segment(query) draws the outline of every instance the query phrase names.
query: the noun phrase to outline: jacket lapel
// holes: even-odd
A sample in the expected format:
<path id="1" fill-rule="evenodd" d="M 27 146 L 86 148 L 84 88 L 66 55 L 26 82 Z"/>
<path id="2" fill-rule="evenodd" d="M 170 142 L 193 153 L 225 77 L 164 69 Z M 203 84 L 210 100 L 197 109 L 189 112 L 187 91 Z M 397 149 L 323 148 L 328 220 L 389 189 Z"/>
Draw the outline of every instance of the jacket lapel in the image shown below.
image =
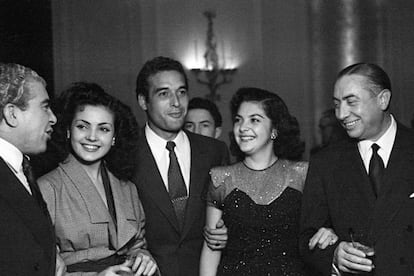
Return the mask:
<path id="1" fill-rule="evenodd" d="M 90 220 L 91 224 L 99 224 L 104 223 L 108 224 L 109 234 L 108 232 L 112 245 L 117 249 L 117 231 L 110 215 L 108 209 L 95 186 L 92 181 L 89 177 L 86 172 L 76 160 L 73 155 L 69 155 L 69 157 L 60 165 L 63 170 L 71 181 L 71 183 L 76 190 L 78 190 L 79 194 L 83 201 L 86 207 Z"/>
<path id="2" fill-rule="evenodd" d="M 349 225 L 345 225 L 346 228 L 353 227 L 367 227 L 369 223 L 366 218 L 370 218 L 372 214 L 372 210 L 374 206 L 376 198 L 372 189 L 370 181 L 365 169 L 361 156 L 360 156 L 356 142 L 351 140 L 344 147 L 341 151 L 340 161 L 332 174 L 334 178 L 334 183 L 339 183 L 339 192 L 340 200 L 338 209 L 341 213 L 340 217 L 343 218 L 341 223 L 346 221 L 350 223 Z M 357 209 L 358 215 L 355 214 Z M 362 218 L 361 219 L 357 221 L 358 218 Z M 352 208 L 349 206 L 355 206 Z"/>
<path id="3" fill-rule="evenodd" d="M 196 219 L 201 215 L 198 212 L 199 208 L 197 206 L 202 199 L 202 197 L 204 190 L 204 184 L 205 184 L 200 176 L 200 173 L 204 173 L 206 171 L 205 156 L 208 153 L 203 146 L 198 143 L 193 139 L 191 135 L 186 135 L 189 137 L 191 150 L 191 160 L 190 181 L 189 198 L 187 204 L 184 224 L 183 228 L 182 239 L 183 239 L 190 229 L 193 222 Z"/>
<path id="4" fill-rule="evenodd" d="M 55 244 L 54 237 L 54 231 L 50 220 L 43 212 L 37 204 L 34 198 L 30 195 L 4 161 L 0 158 L 1 185 L 0 186 L 0 195 L 4 200 L 8 202 L 10 206 L 22 220 L 40 246 L 42 246 L 46 255 L 51 258 L 54 251 Z"/>
<path id="5" fill-rule="evenodd" d="M 117 240 L 118 248 L 124 245 L 128 241 L 135 235 L 137 231 L 135 227 L 131 223 L 137 219 L 134 214 L 134 209 L 127 204 L 131 201 L 125 199 L 133 196 L 130 194 L 125 194 L 123 183 L 109 172 L 110 182 L 113 194 L 114 201 L 117 220 Z M 130 192 L 129 188 L 126 192 Z"/>
<path id="6" fill-rule="evenodd" d="M 77 190 L 85 205 L 90 218 L 91 223 L 109 223 L 109 213 L 103 201 L 94 185 L 85 171 L 78 163 L 72 155 L 68 155 L 70 156 L 63 162 L 60 165 L 62 169 L 70 180 L 73 187 Z"/>
<path id="7" fill-rule="evenodd" d="M 373 220 L 371 227 L 371 232 L 373 235 L 374 240 L 378 240 L 383 231 L 392 221 L 404 203 L 408 199 L 413 188 L 412 184 L 414 181 L 414 175 L 412 172 L 414 165 L 414 143 L 408 139 L 404 132 L 405 130 L 402 126 L 398 125 L 396 138 L 394 144 L 387 167 L 385 171 L 381 189 L 377 202 L 374 209 Z"/>
<path id="8" fill-rule="evenodd" d="M 156 162 L 153 156 L 144 134 L 141 136 L 139 150 L 140 148 L 138 172 L 137 174 L 140 178 L 135 180 L 141 190 L 138 192 L 144 192 L 147 196 L 152 198 L 152 200 L 166 217 L 175 230 L 179 233 L 180 231 L 178 221 L 175 214 L 170 198 L 158 169 Z"/>

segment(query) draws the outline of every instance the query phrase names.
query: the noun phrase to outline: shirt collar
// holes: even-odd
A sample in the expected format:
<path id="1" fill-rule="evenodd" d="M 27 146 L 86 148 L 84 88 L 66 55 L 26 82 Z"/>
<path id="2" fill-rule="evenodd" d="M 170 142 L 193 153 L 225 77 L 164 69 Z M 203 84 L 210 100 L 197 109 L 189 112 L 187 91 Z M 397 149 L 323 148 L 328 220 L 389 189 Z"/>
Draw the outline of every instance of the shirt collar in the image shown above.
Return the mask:
<path id="1" fill-rule="evenodd" d="M 158 135 L 149 127 L 148 123 L 146 123 L 145 130 L 145 135 L 148 143 L 153 153 L 155 158 L 157 159 L 161 158 L 161 157 L 163 153 L 165 149 L 166 151 L 166 145 L 168 141 L 164 139 Z M 174 141 L 176 145 L 176 150 L 178 151 L 182 150 L 182 148 L 185 143 L 186 139 L 186 134 L 181 129 L 176 136 L 172 141 Z"/>
<path id="2" fill-rule="evenodd" d="M 375 141 L 369 140 L 363 140 L 359 142 L 358 143 L 358 147 L 361 153 L 361 155 L 366 156 L 368 155 L 371 149 L 372 144 L 375 143 L 380 147 L 379 153 L 381 156 L 380 151 L 382 151 L 386 160 L 388 160 L 392 150 L 396 135 L 397 129 L 397 125 L 395 120 L 393 116 L 391 114 L 391 123 L 387 130 L 379 139 Z M 384 161 L 386 164 L 385 160 Z"/>
<path id="3" fill-rule="evenodd" d="M 21 168 L 23 159 L 23 155 L 21 151 L 19 149 L 9 142 L 2 138 L 0 138 L 0 156 L 9 166 L 16 173 L 18 173 Z"/>

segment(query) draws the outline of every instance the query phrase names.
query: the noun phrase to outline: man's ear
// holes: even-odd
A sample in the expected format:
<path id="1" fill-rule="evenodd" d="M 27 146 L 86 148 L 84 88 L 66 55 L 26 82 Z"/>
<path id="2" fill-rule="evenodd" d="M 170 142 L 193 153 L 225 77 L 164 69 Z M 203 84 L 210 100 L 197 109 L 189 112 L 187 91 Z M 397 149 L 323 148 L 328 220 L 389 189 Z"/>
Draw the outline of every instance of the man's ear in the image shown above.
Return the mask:
<path id="1" fill-rule="evenodd" d="M 147 105 L 146 100 L 143 94 L 139 94 L 138 97 L 138 102 L 141 108 L 145 111 L 147 110 Z"/>
<path id="2" fill-rule="evenodd" d="M 216 127 L 215 130 L 215 137 L 214 138 L 218 139 L 221 135 L 222 131 L 222 127 Z"/>
<path id="3" fill-rule="evenodd" d="M 385 111 L 386 110 L 389 108 L 391 97 L 391 91 L 389 89 L 385 89 L 381 91 L 379 96 L 380 104 L 381 109 Z"/>
<path id="4" fill-rule="evenodd" d="M 18 123 L 18 112 L 20 112 L 20 110 L 16 105 L 9 103 L 5 105 L 5 106 L 3 109 L 3 118 L 7 125 L 11 127 L 17 127 Z"/>

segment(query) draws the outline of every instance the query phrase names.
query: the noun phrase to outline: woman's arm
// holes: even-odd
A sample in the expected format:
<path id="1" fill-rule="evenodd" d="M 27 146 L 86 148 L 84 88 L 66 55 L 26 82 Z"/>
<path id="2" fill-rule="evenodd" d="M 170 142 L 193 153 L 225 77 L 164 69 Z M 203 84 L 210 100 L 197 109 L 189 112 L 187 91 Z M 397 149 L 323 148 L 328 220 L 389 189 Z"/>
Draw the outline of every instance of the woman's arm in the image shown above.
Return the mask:
<path id="1" fill-rule="evenodd" d="M 221 250 L 213 250 L 209 248 L 206 241 L 204 241 L 200 261 L 200 276 L 216 276 L 217 269 L 221 256 Z M 215 229 L 218 221 L 222 218 L 222 211 L 212 206 L 208 205 L 206 213 L 206 226 L 210 228 Z"/>

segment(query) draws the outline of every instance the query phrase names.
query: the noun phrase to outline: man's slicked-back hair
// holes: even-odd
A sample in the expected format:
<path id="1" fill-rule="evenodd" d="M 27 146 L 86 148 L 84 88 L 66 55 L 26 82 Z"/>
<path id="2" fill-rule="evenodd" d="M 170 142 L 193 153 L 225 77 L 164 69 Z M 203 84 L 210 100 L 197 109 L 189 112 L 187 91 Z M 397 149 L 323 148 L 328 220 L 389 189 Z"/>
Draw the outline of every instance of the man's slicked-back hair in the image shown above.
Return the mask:
<path id="1" fill-rule="evenodd" d="M 188 110 L 188 111 L 192 109 L 202 109 L 206 110 L 210 113 L 213 118 L 215 125 L 215 127 L 221 127 L 222 125 L 222 117 L 218 109 L 217 105 L 213 102 L 209 100 L 204 98 L 196 97 L 197 98 L 193 98 L 189 101 Z"/>
<path id="2" fill-rule="evenodd" d="M 160 72 L 167 71 L 175 71 L 181 74 L 184 78 L 186 87 L 188 88 L 188 80 L 184 68 L 180 62 L 176 60 L 167 57 L 159 56 L 146 62 L 138 74 L 136 82 L 136 96 L 138 100 L 138 94 L 142 94 L 147 101 L 149 93 L 149 87 L 148 78 Z"/>
<path id="3" fill-rule="evenodd" d="M 378 93 L 383 90 L 387 89 L 391 91 L 391 83 L 390 79 L 385 71 L 379 66 L 375 64 L 369 63 L 356 63 L 345 68 L 338 73 L 337 80 L 344 76 L 355 75 L 359 75 L 367 78 L 376 89 L 375 89 L 374 93 Z"/>
<path id="4" fill-rule="evenodd" d="M 18 64 L 10 63 L 0 63 L 0 120 L 3 119 L 3 110 L 6 105 L 10 103 L 15 105 L 24 110 L 27 106 L 27 102 L 31 97 L 28 87 L 28 83 L 32 81 L 36 81 L 42 83 L 46 88 L 46 83 L 44 79 L 38 75 L 35 71 L 27 67 Z"/>

